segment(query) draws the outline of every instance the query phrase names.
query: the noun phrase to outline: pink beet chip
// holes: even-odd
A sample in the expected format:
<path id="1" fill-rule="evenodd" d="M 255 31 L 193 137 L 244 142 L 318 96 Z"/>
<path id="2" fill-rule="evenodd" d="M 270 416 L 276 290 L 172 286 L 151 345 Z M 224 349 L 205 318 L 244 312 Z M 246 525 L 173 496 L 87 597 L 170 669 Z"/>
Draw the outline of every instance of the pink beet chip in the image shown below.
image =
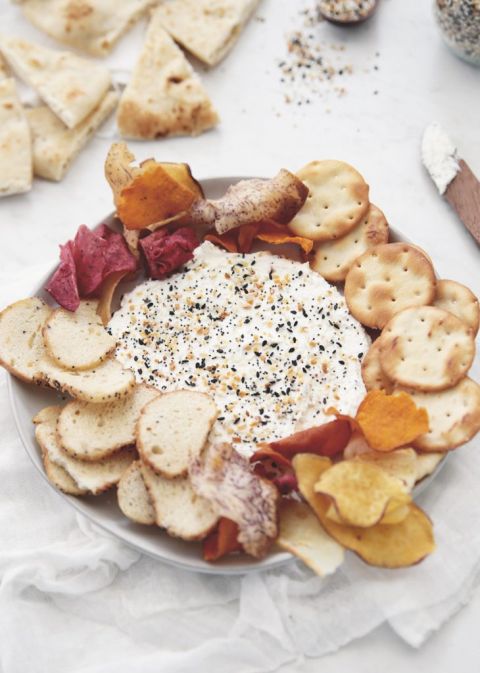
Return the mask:
<path id="1" fill-rule="evenodd" d="M 78 308 L 80 298 L 99 297 L 104 280 L 113 273 L 121 271 L 130 272 L 136 269 L 137 261 L 134 255 L 130 252 L 122 235 L 111 230 L 104 224 L 94 232 L 84 225 L 80 226 L 74 240 L 61 247 L 61 263 L 49 283 L 47 290 L 60 305 L 69 310 L 74 311 Z"/>
<path id="2" fill-rule="evenodd" d="M 186 228 L 181 228 L 172 233 L 168 233 L 164 230 L 160 229 L 145 238 L 140 240 L 139 244 L 143 251 L 146 259 L 149 276 L 153 279 L 163 279 L 193 258 L 193 251 L 199 244 L 196 234 L 192 229 Z"/>
<path id="3" fill-rule="evenodd" d="M 68 241 L 65 245 L 60 245 L 60 263 L 57 269 L 47 285 L 46 289 L 58 304 L 68 310 L 72 311 L 76 311 L 80 302 L 79 292 L 78 291 L 72 241 Z"/>

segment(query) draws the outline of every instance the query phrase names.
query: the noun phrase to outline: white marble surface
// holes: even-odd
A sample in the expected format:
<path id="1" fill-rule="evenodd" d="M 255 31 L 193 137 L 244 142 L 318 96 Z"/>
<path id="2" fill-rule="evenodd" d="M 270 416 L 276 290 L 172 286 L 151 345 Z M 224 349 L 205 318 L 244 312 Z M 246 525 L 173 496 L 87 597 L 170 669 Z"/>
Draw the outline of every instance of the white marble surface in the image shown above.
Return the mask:
<path id="1" fill-rule="evenodd" d="M 371 185 L 371 199 L 384 210 L 391 224 L 429 252 L 440 275 L 464 282 L 480 295 L 479 248 L 444 201 L 439 197 L 419 161 L 419 143 L 424 126 L 436 119 L 450 131 L 464 159 L 480 175 L 480 135 L 477 128 L 480 99 L 480 70 L 461 62 L 445 48 L 433 20 L 429 0 L 381 0 L 378 14 L 366 25 L 348 31 L 325 24 L 312 28 L 320 44 L 344 44 L 345 51 L 336 52 L 338 60 L 353 65 L 353 73 L 323 85 L 321 96 L 313 96 L 311 106 L 286 104 L 277 64 L 286 54 L 286 32 L 303 22 L 298 10 L 314 1 L 264 0 L 233 53 L 215 70 L 202 75 L 223 120 L 218 129 L 195 139 L 176 139 L 130 144 L 139 159 L 154 155 L 158 159 L 189 162 L 197 177 L 250 174 L 273 175 L 281 165 L 294 170 L 314 158 L 341 158 L 357 166 Z M 111 140 L 97 136 L 83 153 L 61 185 L 36 180 L 30 193 L 0 201 L 1 253 L 1 278 L 18 278 L 18 286 L 1 300 L 10 301 L 29 292 L 23 281 L 24 269 L 46 268 L 57 259 L 57 244 L 68 239 L 81 223 L 95 224 L 112 209 L 111 194 L 103 176 L 103 161 Z M 407 666 L 417 670 L 457 671 L 461 658 L 463 670 L 477 670 L 480 660 L 477 626 L 480 616 L 480 596 L 475 594 L 470 604 L 417 652 L 405 646 L 384 627 L 320 661 L 306 661 L 294 670 L 311 673 L 320 666 L 325 673 L 353 669 L 365 673 L 387 665 L 391 673 L 405 671 Z M 22 19 L 18 8 L 0 0 L 0 32 L 13 32 L 50 44 Z M 127 68 L 141 40 L 144 25 L 138 25 L 109 60 L 113 67 Z M 346 94 L 340 97 L 332 87 L 345 86 Z"/>

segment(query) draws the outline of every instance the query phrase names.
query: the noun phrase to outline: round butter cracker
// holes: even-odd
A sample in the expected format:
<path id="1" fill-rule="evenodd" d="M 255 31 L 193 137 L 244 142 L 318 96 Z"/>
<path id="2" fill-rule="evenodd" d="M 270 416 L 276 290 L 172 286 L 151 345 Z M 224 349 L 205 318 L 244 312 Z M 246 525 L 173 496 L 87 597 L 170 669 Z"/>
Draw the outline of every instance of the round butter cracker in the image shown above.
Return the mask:
<path id="1" fill-rule="evenodd" d="M 472 330 L 452 314 L 432 306 L 425 306 L 406 309 L 395 315 L 384 328 L 381 338 L 382 344 L 380 355 L 381 366 L 387 377 L 401 385 L 425 391 L 437 391 L 452 387 L 466 374 L 472 363 L 475 353 L 475 344 Z"/>
<path id="2" fill-rule="evenodd" d="M 466 376 L 455 386 L 444 391 L 428 393 L 405 388 L 401 388 L 410 394 L 417 406 L 425 408 L 429 416 L 430 431 L 416 438 L 413 443 L 414 448 L 426 452 L 442 452 L 454 449 L 470 440 L 480 429 L 480 385 Z"/>
<path id="3" fill-rule="evenodd" d="M 433 305 L 451 313 L 456 316 L 473 330 L 474 335 L 478 333 L 480 313 L 478 299 L 469 288 L 453 280 L 439 280 L 437 283 L 435 299 Z"/>
<path id="4" fill-rule="evenodd" d="M 388 394 L 392 393 L 394 385 L 392 381 L 387 377 L 381 366 L 380 357 L 381 347 L 381 339 L 377 338 L 371 345 L 362 362 L 361 368 L 362 376 L 367 391 L 378 389 L 383 390 Z"/>
<path id="5" fill-rule="evenodd" d="M 289 224 L 289 228 L 297 235 L 316 241 L 324 241 L 338 238 L 343 236 L 354 228 L 366 213 L 369 206 L 369 187 L 358 171 L 345 162 L 333 160 L 312 161 L 297 172 L 297 176 L 309 189 L 309 194 L 304 205 Z"/>
<path id="6" fill-rule="evenodd" d="M 320 243 L 315 247 L 315 253 L 311 265 L 312 269 L 318 272 L 327 280 L 331 282 L 339 282 L 344 281 L 348 271 L 356 258 L 372 247 L 388 242 L 388 223 L 382 211 L 371 203 L 366 214 L 350 232 L 340 238 Z"/>
<path id="7" fill-rule="evenodd" d="M 436 281 L 432 265 L 422 252 L 415 247 L 404 242 L 378 245 L 357 258 L 347 274 L 345 282 L 345 297 L 349 310 L 355 318 L 368 327 L 380 329 L 397 313 L 405 308 L 430 304 L 434 298 Z"/>

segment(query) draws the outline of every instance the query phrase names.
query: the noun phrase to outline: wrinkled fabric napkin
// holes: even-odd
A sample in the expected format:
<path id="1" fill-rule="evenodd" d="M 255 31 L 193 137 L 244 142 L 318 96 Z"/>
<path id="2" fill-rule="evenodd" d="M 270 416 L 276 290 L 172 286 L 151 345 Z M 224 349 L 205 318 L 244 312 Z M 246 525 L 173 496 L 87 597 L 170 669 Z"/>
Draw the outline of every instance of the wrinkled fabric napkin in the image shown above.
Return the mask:
<path id="1" fill-rule="evenodd" d="M 303 656 L 318 657 L 364 635 L 385 621 L 410 645 L 417 647 L 467 602 L 476 584 L 480 565 L 480 501 L 477 490 L 480 482 L 479 439 L 455 452 L 418 502 L 434 520 L 438 551 L 416 567 L 391 571 L 371 568 L 351 554 L 336 575 L 321 580 L 295 560 L 280 569 L 238 577 L 206 576 L 178 570 L 143 556 L 96 529 L 67 505 L 38 475 L 21 444 L 9 406 L 5 373 L 0 379 L 0 665 L 1 673 L 119 673 L 195 672 L 199 671 L 257 673 L 272 671 Z M 36 279 L 44 277 L 48 267 L 39 263 L 13 282 L 0 278 L 0 307 L 30 293 Z"/>

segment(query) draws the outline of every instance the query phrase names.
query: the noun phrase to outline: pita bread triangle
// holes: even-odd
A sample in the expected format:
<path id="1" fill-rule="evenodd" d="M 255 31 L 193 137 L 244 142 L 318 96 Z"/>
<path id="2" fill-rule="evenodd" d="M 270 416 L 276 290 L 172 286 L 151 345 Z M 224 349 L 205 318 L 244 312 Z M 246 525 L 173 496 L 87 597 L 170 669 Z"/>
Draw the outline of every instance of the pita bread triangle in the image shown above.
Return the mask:
<path id="1" fill-rule="evenodd" d="M 16 75 L 34 89 L 55 114 L 71 129 L 87 117 L 103 98 L 111 83 L 110 72 L 104 67 L 65 51 L 55 51 L 14 37 L 0 36 L 0 51 Z"/>
<path id="2" fill-rule="evenodd" d="M 260 0 L 164 0 L 159 6 L 157 11 L 164 27 L 173 38 L 177 42 L 199 59 L 211 66 L 217 64 L 235 44 L 243 28 L 258 4 Z"/>
<path id="3" fill-rule="evenodd" d="M 181 50 L 162 27 L 158 9 L 153 11 L 143 47 L 133 72 L 131 79 L 121 97 L 117 115 L 118 128 L 122 136 L 135 139 L 151 139 L 159 137 L 182 135 L 197 135 L 218 124 L 218 116 L 199 78 Z"/>
<path id="4" fill-rule="evenodd" d="M 17 94 L 15 83 L 13 78 L 0 78 L 0 197 L 25 192 L 31 188 L 32 180 L 32 159 L 30 131 L 23 107 Z"/>
<path id="5" fill-rule="evenodd" d="M 42 106 L 29 109 L 25 112 L 32 132 L 34 173 L 38 176 L 55 181 L 61 181 L 73 161 L 95 132 L 113 110 L 119 100 L 117 92 L 109 91 L 96 109 L 74 129 L 68 129 L 48 107 Z"/>
<path id="6" fill-rule="evenodd" d="M 104 56 L 108 54 L 119 39 L 144 13 L 153 0 L 23 0 L 21 7 L 24 15 L 31 23 L 54 39 L 60 42 L 95 56 Z"/>

